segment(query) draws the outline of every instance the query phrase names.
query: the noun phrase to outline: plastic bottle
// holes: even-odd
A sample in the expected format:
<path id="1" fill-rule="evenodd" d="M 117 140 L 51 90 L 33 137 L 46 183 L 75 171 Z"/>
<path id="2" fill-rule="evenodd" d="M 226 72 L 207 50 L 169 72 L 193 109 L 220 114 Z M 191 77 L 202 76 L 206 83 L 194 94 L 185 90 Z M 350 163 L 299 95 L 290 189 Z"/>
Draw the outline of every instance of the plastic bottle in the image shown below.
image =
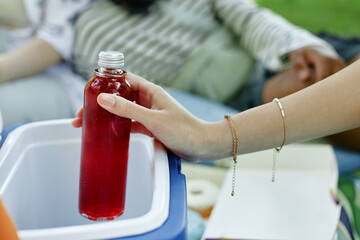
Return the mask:
<path id="1" fill-rule="evenodd" d="M 121 69 L 124 65 L 124 56 L 121 52 L 108 51 L 104 51 L 99 54 L 98 68 L 95 71 L 94 77 L 87 82 L 84 92 L 83 118 L 82 127 L 82 139 L 79 200 L 79 211 L 85 217 L 91 220 L 112 220 L 123 214 L 125 202 L 126 182 L 129 141 L 131 126 L 131 120 L 117 116 L 107 111 L 98 105 L 97 98 L 100 93 L 108 93 L 123 97 L 131 100 L 131 85 L 125 80 L 126 72 Z"/>

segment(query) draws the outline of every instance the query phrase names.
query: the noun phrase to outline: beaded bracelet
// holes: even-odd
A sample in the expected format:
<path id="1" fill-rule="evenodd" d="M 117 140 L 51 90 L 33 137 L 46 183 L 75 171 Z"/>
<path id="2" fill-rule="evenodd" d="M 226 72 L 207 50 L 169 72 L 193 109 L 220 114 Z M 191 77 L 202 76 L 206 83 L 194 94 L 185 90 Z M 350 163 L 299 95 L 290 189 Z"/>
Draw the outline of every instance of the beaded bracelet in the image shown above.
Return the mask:
<path id="1" fill-rule="evenodd" d="M 278 106 L 282 117 L 283 125 L 283 140 L 281 146 L 279 147 L 274 148 L 273 155 L 273 159 L 272 176 L 272 182 L 275 182 L 275 180 L 276 164 L 277 156 L 280 152 L 280 151 L 284 145 L 286 140 L 286 133 L 285 116 L 285 112 L 281 103 L 279 99 L 277 98 L 276 98 L 272 100 L 274 101 L 272 102 L 276 102 Z"/>

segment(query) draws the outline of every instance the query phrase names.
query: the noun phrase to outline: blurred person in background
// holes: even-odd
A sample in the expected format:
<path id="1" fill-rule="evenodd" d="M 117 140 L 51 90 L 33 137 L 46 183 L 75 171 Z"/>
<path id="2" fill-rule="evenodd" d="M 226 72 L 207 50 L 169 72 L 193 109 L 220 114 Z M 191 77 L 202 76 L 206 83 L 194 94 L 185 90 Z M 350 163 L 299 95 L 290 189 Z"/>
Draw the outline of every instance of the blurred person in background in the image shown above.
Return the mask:
<path id="1" fill-rule="evenodd" d="M 74 48 L 74 70 L 88 80 L 92 76 L 92 70 L 97 66 L 97 53 L 102 50 L 115 50 L 124 52 L 126 69 L 164 87 L 178 89 L 196 94 L 231 106 L 241 111 L 272 101 L 276 97 L 280 98 L 313 84 L 336 72 L 355 60 L 360 50 L 360 43 L 323 36 L 324 40 L 288 22 L 281 17 L 247 0 L 115 0 L 111 1 L 95 1 L 76 21 L 77 36 Z M 333 142 L 340 142 L 349 147 L 359 149 L 352 139 L 360 139 L 360 132 L 353 131 L 333 138 Z"/>
<path id="2" fill-rule="evenodd" d="M 80 105 L 73 105 L 73 98 L 82 99 L 82 95 L 72 91 L 73 86 L 84 87 L 83 79 L 74 74 L 68 65 L 71 59 L 73 42 L 75 34 L 74 29 L 74 22 L 78 14 L 88 6 L 89 0 L 50 0 L 46 1 L 38 0 L 14 0 L 10 1 L 0 0 L 0 23 L 3 27 L 0 32 L 0 110 L 2 114 L 5 127 L 15 124 L 32 121 L 59 118 L 72 117 L 75 109 Z"/>
<path id="3" fill-rule="evenodd" d="M 0 108 L 3 113 L 5 126 L 21 122 L 70 117 L 82 102 L 83 88 L 86 80 L 90 78 L 97 65 L 97 54 L 102 50 L 115 50 L 125 52 L 126 69 L 165 87 L 173 88 L 193 93 L 231 106 L 241 111 L 271 101 L 275 97 L 282 97 L 315 83 L 343 68 L 348 62 L 352 61 L 358 50 L 353 44 L 346 47 L 353 49 L 350 55 L 344 56 L 336 51 L 329 43 L 294 25 L 268 10 L 261 8 L 252 2 L 245 0 L 117 0 L 110 1 L 94 0 L 87 9 L 89 1 L 62 1 L 58 0 L 46 1 L 33 0 L 26 1 L 22 8 L 27 12 L 29 27 L 27 37 L 32 36 L 31 41 L 0 56 L 0 80 L 8 83 L 0 85 Z M 69 67 L 62 65 L 62 69 L 29 78 L 20 79 L 43 71 L 55 63 L 63 60 L 73 65 L 76 74 L 71 73 Z M 352 132 L 342 136 L 341 142 L 353 148 L 351 139 L 360 135 Z M 75 21 L 76 38 L 73 26 Z M 21 107 L 21 111 L 13 110 Z M 50 94 L 53 98 L 46 98 Z M 75 74 L 81 75 L 85 80 Z"/>

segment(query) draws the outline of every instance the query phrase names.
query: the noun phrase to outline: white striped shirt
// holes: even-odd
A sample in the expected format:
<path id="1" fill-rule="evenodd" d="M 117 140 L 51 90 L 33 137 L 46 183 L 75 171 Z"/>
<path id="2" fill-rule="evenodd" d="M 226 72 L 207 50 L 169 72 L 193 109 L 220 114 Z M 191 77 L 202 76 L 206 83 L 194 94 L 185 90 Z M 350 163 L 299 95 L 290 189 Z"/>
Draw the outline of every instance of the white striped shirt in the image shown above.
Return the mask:
<path id="1" fill-rule="evenodd" d="M 324 47 L 329 49 L 332 54 L 336 55 L 335 51 L 328 44 L 304 30 L 294 26 L 282 18 L 267 10 L 259 7 L 255 4 L 246 0 L 159 0 L 152 7 L 148 15 L 131 15 L 121 7 L 107 1 L 99 0 L 92 3 L 89 9 L 80 16 L 76 24 L 77 34 L 74 52 L 75 71 L 89 79 L 97 65 L 97 54 L 103 50 L 113 50 L 122 51 L 125 55 L 125 61 L 126 69 L 142 76 L 156 83 L 171 87 L 171 82 L 190 56 L 199 48 L 207 37 L 211 35 L 212 31 L 220 24 L 230 29 L 234 36 L 233 45 L 239 44 L 243 48 L 255 59 L 261 62 L 271 70 L 280 70 L 286 67 L 285 55 L 297 49 L 310 46 Z"/>

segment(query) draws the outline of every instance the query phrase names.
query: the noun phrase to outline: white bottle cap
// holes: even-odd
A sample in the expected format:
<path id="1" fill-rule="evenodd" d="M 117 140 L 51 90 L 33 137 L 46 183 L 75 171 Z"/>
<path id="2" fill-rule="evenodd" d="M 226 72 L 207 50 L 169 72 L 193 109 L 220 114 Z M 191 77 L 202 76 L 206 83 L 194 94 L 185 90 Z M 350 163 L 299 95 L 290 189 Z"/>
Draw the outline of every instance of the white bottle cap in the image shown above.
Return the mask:
<path id="1" fill-rule="evenodd" d="M 101 51 L 99 54 L 99 55 L 98 65 L 101 67 L 113 69 L 117 69 L 123 67 L 124 65 L 124 54 L 120 52 L 116 51 Z"/>

